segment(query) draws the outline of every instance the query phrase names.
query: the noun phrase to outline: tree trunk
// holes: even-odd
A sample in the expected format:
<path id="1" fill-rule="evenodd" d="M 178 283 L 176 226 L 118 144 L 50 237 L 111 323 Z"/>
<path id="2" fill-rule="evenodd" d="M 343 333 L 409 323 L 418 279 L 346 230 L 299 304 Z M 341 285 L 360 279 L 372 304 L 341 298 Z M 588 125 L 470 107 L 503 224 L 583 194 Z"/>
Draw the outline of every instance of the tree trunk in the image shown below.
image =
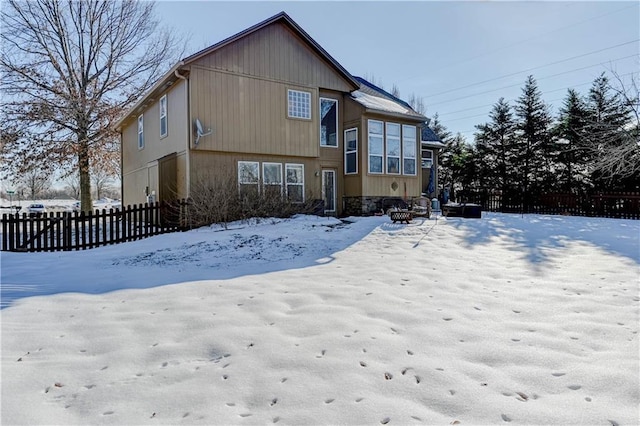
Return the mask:
<path id="1" fill-rule="evenodd" d="M 81 210 L 85 212 L 89 212 L 93 210 L 91 194 L 91 186 L 90 179 L 88 143 L 86 137 L 81 137 L 83 136 L 78 134 L 79 138 L 78 162 L 79 168 L 80 188 Z"/>

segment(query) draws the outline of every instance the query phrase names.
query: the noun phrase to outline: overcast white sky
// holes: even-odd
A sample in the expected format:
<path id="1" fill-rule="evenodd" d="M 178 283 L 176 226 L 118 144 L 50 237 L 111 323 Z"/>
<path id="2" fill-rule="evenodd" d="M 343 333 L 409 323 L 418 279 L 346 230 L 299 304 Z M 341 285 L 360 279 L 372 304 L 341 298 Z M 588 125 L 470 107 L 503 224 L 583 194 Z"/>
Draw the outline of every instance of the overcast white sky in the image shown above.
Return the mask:
<path id="1" fill-rule="evenodd" d="M 527 75 L 534 74 L 547 101 L 557 109 L 570 86 L 585 94 L 593 80 L 604 70 L 614 68 L 619 74 L 639 73 L 640 2 L 456 2 L 421 1 L 417 2 L 276 2 L 160 1 L 157 10 L 163 22 L 190 34 L 188 54 L 215 43 L 284 10 L 353 75 L 375 77 L 388 91 L 396 83 L 405 99 L 412 93 L 424 97 L 428 117 L 438 112 L 443 123 L 453 132 L 461 132 L 471 142 L 475 125 L 486 121 L 491 107 L 501 96 L 508 100 L 517 98 Z"/>

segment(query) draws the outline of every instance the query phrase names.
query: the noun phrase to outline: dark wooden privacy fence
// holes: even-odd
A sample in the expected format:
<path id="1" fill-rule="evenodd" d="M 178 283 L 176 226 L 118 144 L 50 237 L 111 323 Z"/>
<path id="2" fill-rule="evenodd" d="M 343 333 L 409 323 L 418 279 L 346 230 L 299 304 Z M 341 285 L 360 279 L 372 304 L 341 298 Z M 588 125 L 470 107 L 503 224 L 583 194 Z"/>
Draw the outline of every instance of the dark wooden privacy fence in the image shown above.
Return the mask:
<path id="1" fill-rule="evenodd" d="M 187 217 L 183 214 L 184 202 L 158 203 L 129 206 L 114 210 L 114 209 L 89 212 L 61 212 L 45 214 L 37 217 L 30 217 L 26 214 L 2 214 L 2 251 L 26 251 L 33 252 L 82 250 L 141 239 L 156 235 L 183 230 L 180 217 Z"/>
<path id="2" fill-rule="evenodd" d="M 512 213 L 532 213 L 615 218 L 640 219 L 640 193 L 634 192 L 608 193 L 579 194 L 563 193 L 552 193 L 526 196 L 522 194 L 500 194 L 484 192 L 460 193 L 461 202 L 470 202 L 481 204 L 485 211 Z"/>

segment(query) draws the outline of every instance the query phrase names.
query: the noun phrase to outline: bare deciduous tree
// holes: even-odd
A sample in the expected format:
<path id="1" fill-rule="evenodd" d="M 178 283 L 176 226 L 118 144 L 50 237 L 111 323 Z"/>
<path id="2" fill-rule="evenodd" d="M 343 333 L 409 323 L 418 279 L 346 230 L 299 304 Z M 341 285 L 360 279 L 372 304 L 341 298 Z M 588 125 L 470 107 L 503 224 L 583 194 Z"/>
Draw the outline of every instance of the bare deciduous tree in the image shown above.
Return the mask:
<path id="1" fill-rule="evenodd" d="M 46 171 L 36 168 L 34 168 L 23 174 L 20 179 L 16 182 L 20 191 L 28 196 L 32 201 L 38 198 L 51 188 L 51 176 Z"/>
<path id="2" fill-rule="evenodd" d="M 624 113 L 623 119 L 617 122 L 600 124 L 592 142 L 592 146 L 598 158 L 594 165 L 595 169 L 604 177 L 610 179 L 636 177 L 640 176 L 640 88 L 637 75 L 633 73 L 628 80 L 623 79 L 618 73 L 611 71 L 615 83 L 607 85 L 619 100 Z M 610 133 L 616 137 L 599 138 L 599 135 L 609 135 Z"/>
<path id="3" fill-rule="evenodd" d="M 419 96 L 414 93 L 412 93 L 409 98 L 408 102 L 417 113 L 424 115 L 426 112 L 426 107 L 424 102 L 424 98 Z"/>
<path id="4" fill-rule="evenodd" d="M 23 173 L 35 167 L 74 170 L 79 176 L 82 210 L 91 210 L 90 164 L 95 161 L 103 161 L 104 157 L 118 142 L 112 126 L 124 110 L 134 102 L 157 81 L 165 67 L 174 62 L 178 55 L 176 37 L 170 32 L 161 28 L 154 17 L 154 3 L 128 0 L 119 1 L 85 0 L 74 1 L 40 0 L 21 1 L 7 0 L 2 6 L 0 40 L 2 44 L 0 59 L 3 116 L 13 125 L 2 125 L 2 133 L 11 136 L 2 142 L 3 173 Z"/>

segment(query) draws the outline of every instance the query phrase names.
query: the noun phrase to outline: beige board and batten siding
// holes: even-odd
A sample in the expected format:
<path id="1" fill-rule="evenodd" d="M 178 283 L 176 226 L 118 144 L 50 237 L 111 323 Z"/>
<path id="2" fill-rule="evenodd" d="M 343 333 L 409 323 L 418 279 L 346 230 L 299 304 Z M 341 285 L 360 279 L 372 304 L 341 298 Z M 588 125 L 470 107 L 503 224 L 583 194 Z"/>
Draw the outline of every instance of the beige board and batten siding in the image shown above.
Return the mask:
<path id="1" fill-rule="evenodd" d="M 270 80 L 295 84 L 308 87 L 318 87 L 341 92 L 349 92 L 353 89 L 348 82 L 304 41 L 284 23 L 278 22 L 262 28 L 212 52 L 194 62 L 194 65 L 209 69 L 213 69 L 241 75 L 259 77 Z"/>
<path id="2" fill-rule="evenodd" d="M 346 94 L 343 108 L 344 130 L 348 130 L 352 128 L 357 128 L 357 174 L 344 174 L 344 167 L 343 165 L 344 183 L 344 196 L 350 197 L 362 195 L 362 187 L 363 175 L 366 174 L 366 163 L 363 163 L 363 141 L 365 140 L 363 136 L 363 120 L 362 116 L 364 112 L 364 108 L 359 104 L 350 99 Z M 343 145 L 342 154 L 344 159 L 345 152 Z M 343 130 L 342 137 L 344 140 L 344 132 Z"/>
<path id="3" fill-rule="evenodd" d="M 260 174 L 262 178 L 262 163 L 282 163 L 283 184 L 286 184 L 286 164 L 304 164 L 304 180 L 305 199 L 321 199 L 321 177 L 319 160 L 315 158 L 307 158 L 251 154 L 229 153 L 215 153 L 208 151 L 194 151 L 191 156 L 191 181 L 192 189 L 196 191 L 200 183 L 222 178 L 222 182 L 234 181 L 237 185 L 238 167 L 238 161 L 260 162 Z"/>
<path id="4" fill-rule="evenodd" d="M 211 129 L 211 135 L 200 138 L 198 145 L 192 145 L 192 149 L 197 150 L 250 153 L 254 152 L 275 155 L 289 155 L 315 157 L 319 155 L 318 117 L 316 103 L 318 99 L 317 89 L 270 81 L 252 77 L 229 74 L 224 72 L 193 67 L 191 71 L 191 83 L 192 114 L 194 119 L 199 119 L 206 130 Z M 305 91 L 311 93 L 311 119 L 287 118 L 287 94 L 289 89 Z"/>
<path id="5" fill-rule="evenodd" d="M 189 127 L 187 101 L 187 84 L 183 81 L 179 81 L 166 91 L 155 96 L 151 102 L 141 110 L 134 113 L 132 119 L 123 124 L 122 133 L 122 152 L 123 204 L 136 204 L 146 202 L 146 191 L 160 194 L 157 160 L 175 154 L 177 158 L 176 174 L 185 173 L 182 169 L 186 167 L 186 152 L 188 143 Z M 167 98 L 167 135 L 160 138 L 160 110 L 159 101 L 164 94 Z M 144 148 L 138 149 L 138 123 L 137 118 L 143 114 Z M 175 191 L 177 198 L 186 196 L 186 184 L 183 179 L 179 179 Z M 168 196 L 167 191 L 162 192 Z"/>
<path id="6" fill-rule="evenodd" d="M 192 119 L 199 118 L 206 128 L 212 128 L 213 135 L 203 138 L 195 149 L 247 153 L 255 152 L 273 155 L 292 155 L 310 157 L 319 157 L 319 88 L 337 92 L 348 92 L 353 89 L 343 76 L 284 23 L 278 22 L 260 29 L 212 52 L 194 61 L 191 68 Z M 311 119 L 288 118 L 287 101 L 288 90 L 299 90 L 311 93 Z"/>

